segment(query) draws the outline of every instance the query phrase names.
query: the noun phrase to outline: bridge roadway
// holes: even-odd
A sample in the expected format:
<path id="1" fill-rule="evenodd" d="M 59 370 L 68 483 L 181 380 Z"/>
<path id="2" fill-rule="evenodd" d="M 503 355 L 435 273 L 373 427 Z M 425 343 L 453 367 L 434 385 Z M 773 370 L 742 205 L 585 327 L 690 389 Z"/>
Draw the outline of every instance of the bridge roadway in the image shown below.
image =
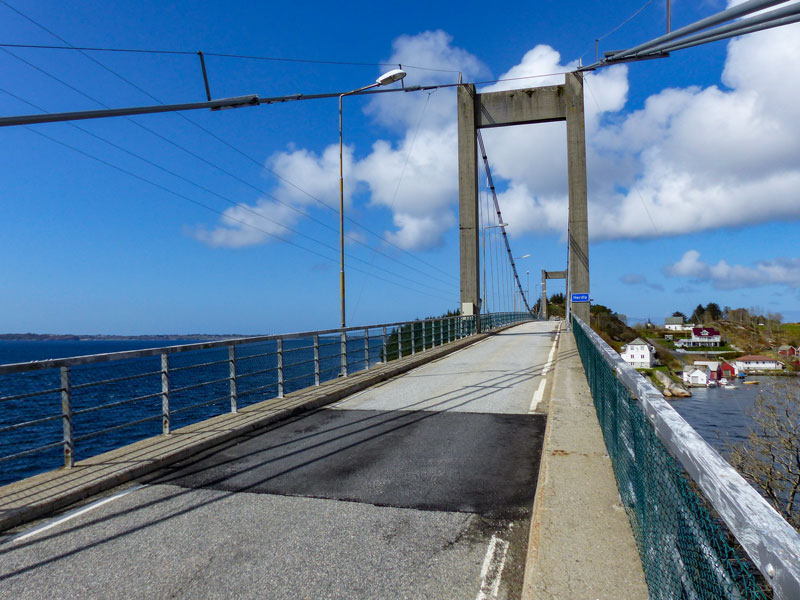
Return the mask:
<path id="1" fill-rule="evenodd" d="M 14 533 L 0 543 L 0 598 L 213 598 L 519 598 L 521 591 L 529 528 L 546 417 L 541 412 L 548 374 L 541 374 L 555 348 L 556 324 L 539 322 L 520 325 L 325 408 L 295 417 L 205 452 L 83 506 Z"/>

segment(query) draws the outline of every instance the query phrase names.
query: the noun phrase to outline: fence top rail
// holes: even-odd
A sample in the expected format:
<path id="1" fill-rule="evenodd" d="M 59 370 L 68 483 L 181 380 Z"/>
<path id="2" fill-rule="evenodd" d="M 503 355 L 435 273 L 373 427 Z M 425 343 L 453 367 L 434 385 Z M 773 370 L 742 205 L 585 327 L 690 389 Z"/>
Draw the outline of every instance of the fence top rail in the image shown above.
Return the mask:
<path id="1" fill-rule="evenodd" d="M 234 338 L 188 344 L 79 356 L 0 365 L 0 375 L 98 363 L 170 354 L 273 341 L 310 337 L 345 333 L 352 332 L 362 334 L 366 330 L 387 327 L 395 327 L 432 321 L 442 321 L 450 319 L 469 320 L 475 316 L 450 315 L 450 316 L 352 327 L 269 335 Z"/>
<path id="2" fill-rule="evenodd" d="M 667 403 L 661 392 L 630 365 L 584 322 L 573 315 L 573 319 L 581 328 L 635 399 L 639 402 L 646 417 L 654 427 L 657 436 L 672 456 L 679 461 L 736 538 L 750 558 L 772 587 L 776 597 L 781 599 L 800 598 L 800 534 L 715 450 Z"/>

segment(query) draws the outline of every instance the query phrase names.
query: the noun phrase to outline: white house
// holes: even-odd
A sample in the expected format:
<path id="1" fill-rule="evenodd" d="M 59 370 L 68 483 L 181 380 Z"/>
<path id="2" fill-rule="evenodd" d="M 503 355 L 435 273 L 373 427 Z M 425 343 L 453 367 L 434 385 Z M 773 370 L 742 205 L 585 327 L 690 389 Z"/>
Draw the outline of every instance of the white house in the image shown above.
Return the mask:
<path id="1" fill-rule="evenodd" d="M 655 348 L 650 344 L 640 338 L 636 339 L 622 347 L 621 357 L 634 368 L 652 368 L 655 357 Z"/>
<path id="2" fill-rule="evenodd" d="M 683 371 L 683 382 L 691 386 L 707 386 L 709 379 L 709 371 L 708 367 L 700 365 L 702 366 L 687 367 L 687 369 Z"/>
<path id="3" fill-rule="evenodd" d="M 721 378 L 720 365 L 720 361 L 712 361 L 694 360 L 694 367 L 703 369 L 705 367 L 708 371 L 708 376 L 709 380 L 717 380 Z"/>
<path id="4" fill-rule="evenodd" d="M 763 355 L 747 355 L 739 358 L 734 361 L 734 365 L 738 372 L 745 372 L 745 373 L 757 371 L 781 370 L 785 367 L 780 361 Z"/>
<path id="5" fill-rule="evenodd" d="M 665 317 L 665 323 L 664 328 L 668 330 L 675 331 L 687 331 L 691 330 L 693 326 L 691 324 L 687 325 L 684 322 L 683 317 Z"/>
<path id="6" fill-rule="evenodd" d="M 678 340 L 675 343 L 676 346 L 689 347 L 700 347 L 721 346 L 722 342 L 721 333 L 712 327 L 693 327 L 692 330 L 691 338 Z"/>

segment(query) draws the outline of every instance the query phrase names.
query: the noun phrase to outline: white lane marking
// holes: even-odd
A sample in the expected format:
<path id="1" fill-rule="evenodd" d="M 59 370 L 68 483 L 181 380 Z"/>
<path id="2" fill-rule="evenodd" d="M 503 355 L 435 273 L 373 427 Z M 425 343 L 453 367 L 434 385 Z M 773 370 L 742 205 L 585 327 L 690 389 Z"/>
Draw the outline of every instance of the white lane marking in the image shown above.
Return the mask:
<path id="1" fill-rule="evenodd" d="M 481 571 L 481 586 L 478 594 L 476 600 L 486 600 L 497 597 L 503 569 L 506 559 L 509 543 L 493 535 L 490 541 Z"/>
<path id="2" fill-rule="evenodd" d="M 532 398 L 532 399 L 528 413 L 534 413 L 537 409 L 542 400 L 546 384 L 546 379 L 542 378 L 539 385 Z"/>
<path id="3" fill-rule="evenodd" d="M 58 519 L 34 528 L 15 537 L 11 541 L 15 543 L 20 542 L 39 534 L 101 506 L 126 495 L 141 488 L 146 487 L 143 485 L 136 485 L 91 504 L 71 512 Z"/>
<path id="4" fill-rule="evenodd" d="M 542 376 L 546 375 L 549 371 L 551 367 L 556 348 L 558 340 L 559 334 L 557 332 L 554 338 L 552 346 L 546 363 L 542 371 Z"/>

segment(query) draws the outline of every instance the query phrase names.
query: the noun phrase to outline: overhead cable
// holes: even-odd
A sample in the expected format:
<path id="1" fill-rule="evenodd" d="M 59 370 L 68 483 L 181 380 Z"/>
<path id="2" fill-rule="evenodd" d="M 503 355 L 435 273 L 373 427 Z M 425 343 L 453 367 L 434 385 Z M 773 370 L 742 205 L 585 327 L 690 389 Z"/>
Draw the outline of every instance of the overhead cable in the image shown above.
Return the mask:
<path id="1" fill-rule="evenodd" d="M 309 196 L 322 205 L 329 209 L 336 210 L 304 190 L 295 184 L 266 167 L 260 162 L 248 156 L 240 150 L 184 115 L 180 112 L 174 113 L 187 122 L 223 143 L 227 146 L 234 149 L 240 154 L 250 159 L 261 167 L 271 172 L 278 177 Z M 412 257 L 417 261 L 437 271 L 454 280 L 457 279 L 455 277 L 418 256 L 417 256 L 406 250 L 351 218 L 347 217 L 348 222 L 353 223 L 362 229 L 405 254 Z M 153 100 L 163 105 L 162 101 L 142 88 L 112 69 L 82 51 L 81 52 L 84 56 L 105 70 L 142 93 Z M 65 48 L 74 48 L 69 42 L 37 21 L 10 5 L 4 0 L 0 0 L 0 2 L 21 16 L 57 39 L 66 44 Z M 98 103 L 102 106 L 106 106 L 104 104 L 60 80 L 41 69 L 10 52 L 6 50 L 6 52 L 48 75 L 65 85 Z M 397 260 L 349 235 L 348 238 L 368 248 L 372 251 L 383 255 L 401 264 L 405 264 Z M 259 101 L 268 104 L 283 101 L 285 100 L 281 98 L 268 98 Z M 315 99 L 308 96 L 303 97 L 301 94 L 296 94 L 290 98 L 294 100 L 305 99 Z M 382 91 L 414 91 L 409 88 L 404 89 L 379 90 Z M 336 97 L 340 93 L 321 95 L 325 97 Z M 229 102 L 221 105 L 230 108 L 237 106 L 229 106 Z M 140 127 L 153 133 L 153 131 L 139 124 Z M 287 205 L 294 210 L 298 210 L 295 206 Z M 280 200 L 273 198 L 277 201 L 286 204 Z M 426 276 L 431 277 L 431 275 L 425 274 Z M 302 211 L 301 213 L 308 215 Z M 139 123 L 131 120 L 134 123 Z"/>
<path id="2" fill-rule="evenodd" d="M 726 9 L 715 14 L 626 50 L 607 53 L 606 57 L 599 61 L 584 67 L 579 67 L 579 71 L 593 70 L 597 68 L 621 62 L 651 58 L 665 57 L 666 48 L 674 46 L 668 43 L 721 24 L 780 4 L 785 4 L 788 0 L 746 0 L 746 1 Z M 716 29 L 705 33 L 710 38 L 717 34 Z M 702 43 L 710 41 L 706 38 Z M 674 45 L 679 46 L 680 42 Z"/>
<path id="3" fill-rule="evenodd" d="M 605 39 L 623 27 L 631 21 L 647 8 L 651 4 L 656 0 L 648 0 L 630 16 L 608 32 L 595 39 L 595 60 L 598 60 L 597 52 L 598 53 L 599 42 Z"/>
<path id="4" fill-rule="evenodd" d="M 227 220 L 235 222 L 310 253 L 332 263 L 338 264 L 338 259 L 327 256 L 317 251 L 292 241 L 279 235 L 258 227 L 246 221 L 227 215 L 221 211 L 151 180 L 80 149 L 31 127 L 24 127 L 29 131 L 91 159 L 123 173 L 174 196 L 182 199 L 223 217 Z M 351 268 L 368 276 L 417 293 L 421 293 L 441 299 L 446 298 L 433 294 L 404 285 L 351 265 Z"/>
<path id="5" fill-rule="evenodd" d="M 123 147 L 107 139 L 73 123 L 67 123 L 72 127 L 137 159 L 153 167 L 218 198 L 259 218 L 272 223 L 278 227 L 326 248 L 337 252 L 338 248 L 303 233 L 260 212 L 256 211 L 183 176 L 161 165 Z M 351 258 L 370 267 L 390 274 L 396 277 L 430 289 L 447 294 L 446 290 L 439 289 L 409 277 L 399 275 L 382 267 L 373 265 L 356 256 Z M 1 91 L 21 101 L 36 107 L 33 103 L 23 99 L 16 95 L 0 88 Z M 248 222 L 230 217 L 230 214 L 219 212 L 226 218 L 245 224 Z M 269 234 L 266 230 L 256 228 L 260 231 Z M 280 241 L 286 241 L 283 237 Z"/>
<path id="6" fill-rule="evenodd" d="M 794 3 L 787 6 L 747 18 L 742 19 L 728 25 L 717 27 L 710 31 L 703 32 L 656 46 L 648 50 L 649 53 L 667 52 L 674 51 L 742 35 L 794 23 L 800 21 L 800 3 Z"/>
<path id="7" fill-rule="evenodd" d="M 130 122 L 141 129 L 176 147 L 208 165 L 252 188 L 267 197 L 279 203 L 284 205 L 307 218 L 331 230 L 338 231 L 327 224 L 291 204 L 277 198 L 268 193 L 220 167 L 216 164 L 208 160 L 177 143 L 171 140 L 154 130 L 130 118 L 126 115 L 117 115 L 123 116 Z M 0 48 L 4 52 L 79 94 L 96 103 L 102 106 L 106 106 L 104 103 L 54 75 L 27 60 L 22 58 L 5 48 Z M 353 236 L 347 235 L 346 237 L 354 242 L 367 248 L 373 252 L 381 255 L 409 269 L 414 269 L 411 266 L 375 248 Z M 13 94 L 5 92 L 40 110 L 45 110 Z M 205 131 L 205 128 L 184 117 L 190 123 Z M 428 277 L 435 277 L 423 271 L 422 274 Z M 417 257 L 414 257 L 427 265 L 427 262 Z M 322 201 L 317 199 L 321 203 L 327 207 Z M 297 189 L 301 188 L 295 185 Z M 179 116 L 183 117 L 179 112 Z M 103 140 L 110 144 L 107 140 Z M 244 209 L 248 210 L 244 205 Z M 407 253 L 411 256 L 415 255 Z M 70 121 L 67 122 L 72 125 Z M 83 131 L 87 131 L 80 128 Z"/>
<path id="8" fill-rule="evenodd" d="M 68 50 L 90 52 L 129 53 L 167 55 L 197 56 L 197 51 L 186 51 L 143 49 L 137 49 L 59 45 L 8 43 L 0 43 L 0 47 L 29 49 Z M 216 57 L 266 61 L 329 65 L 344 66 L 397 67 L 397 63 L 379 63 L 308 59 L 281 57 L 219 53 L 203 51 L 203 55 Z M 444 69 L 411 65 L 402 62 L 403 68 L 436 72 L 459 73 L 459 70 L 451 69 Z M 5 5 L 15 10 L 2 0 L 0 1 Z"/>

